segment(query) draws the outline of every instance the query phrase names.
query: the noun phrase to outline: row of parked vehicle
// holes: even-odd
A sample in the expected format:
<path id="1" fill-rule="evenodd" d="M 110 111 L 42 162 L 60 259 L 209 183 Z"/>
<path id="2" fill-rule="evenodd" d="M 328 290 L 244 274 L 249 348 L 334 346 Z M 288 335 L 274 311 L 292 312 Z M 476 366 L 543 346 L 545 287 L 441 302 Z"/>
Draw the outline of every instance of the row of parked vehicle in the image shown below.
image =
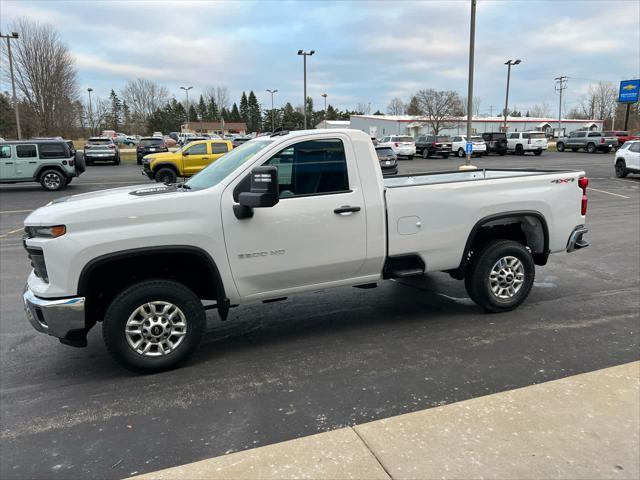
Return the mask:
<path id="1" fill-rule="evenodd" d="M 410 136 L 392 135 L 384 137 L 379 140 L 372 139 L 377 146 L 390 148 L 396 156 L 403 156 L 411 159 L 417 155 L 427 158 L 438 156 L 442 158 L 448 158 L 451 154 L 463 158 L 466 154 L 466 145 L 469 140 L 472 144 L 472 155 L 477 156 L 487 155 L 491 153 L 502 155 L 513 153 L 520 155 L 530 152 L 538 156 L 549 147 L 544 132 L 533 131 L 508 133 L 498 132 L 488 132 L 468 138 L 464 135 L 447 136 L 443 135 L 423 135 L 415 139 Z"/>

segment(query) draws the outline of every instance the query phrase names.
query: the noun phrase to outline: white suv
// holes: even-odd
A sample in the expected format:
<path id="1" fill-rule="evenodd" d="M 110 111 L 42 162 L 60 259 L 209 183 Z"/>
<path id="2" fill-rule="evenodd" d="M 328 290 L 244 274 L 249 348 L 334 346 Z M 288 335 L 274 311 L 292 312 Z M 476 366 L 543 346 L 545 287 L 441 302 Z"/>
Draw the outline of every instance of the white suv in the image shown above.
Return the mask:
<path id="1" fill-rule="evenodd" d="M 514 152 L 518 155 L 523 155 L 527 152 L 532 152 L 537 156 L 541 155 L 543 151 L 548 148 L 548 144 L 545 132 L 533 131 L 527 132 L 514 132 L 507 134 L 507 152 Z"/>
<path id="2" fill-rule="evenodd" d="M 392 148 L 392 149 L 397 156 L 405 156 L 409 159 L 412 159 L 416 153 L 415 139 L 410 136 L 385 136 L 380 141 L 378 145 Z"/>
<path id="3" fill-rule="evenodd" d="M 466 136 L 462 135 L 452 137 L 452 141 L 451 152 L 461 158 L 466 156 Z M 487 149 L 486 144 L 482 137 L 478 136 L 471 136 L 470 139 L 473 145 L 473 156 L 479 156 L 486 155 Z"/>
<path id="4" fill-rule="evenodd" d="M 622 147 L 619 148 L 615 154 L 615 173 L 618 178 L 623 178 L 627 176 L 627 174 L 632 173 L 640 174 L 640 140 L 632 140 L 624 143 Z"/>

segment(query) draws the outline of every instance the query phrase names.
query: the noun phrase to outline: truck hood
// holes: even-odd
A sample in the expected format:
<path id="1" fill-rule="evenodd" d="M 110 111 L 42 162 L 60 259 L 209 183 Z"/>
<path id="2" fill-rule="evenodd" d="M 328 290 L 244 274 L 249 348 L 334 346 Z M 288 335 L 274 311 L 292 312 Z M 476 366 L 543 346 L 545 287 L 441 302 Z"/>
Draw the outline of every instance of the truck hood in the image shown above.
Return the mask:
<path id="1" fill-rule="evenodd" d="M 188 192 L 173 185 L 144 185 L 128 186 L 63 197 L 57 199 L 31 213 L 25 220 L 25 225 L 30 226 L 63 224 L 67 225 L 92 220 L 123 218 L 161 211 L 169 202 L 175 202 L 177 197 L 181 197 Z"/>
<path id="2" fill-rule="evenodd" d="M 174 152 L 159 152 L 161 153 L 146 154 L 143 158 L 148 159 L 151 161 L 158 160 L 176 159 L 178 155 Z"/>

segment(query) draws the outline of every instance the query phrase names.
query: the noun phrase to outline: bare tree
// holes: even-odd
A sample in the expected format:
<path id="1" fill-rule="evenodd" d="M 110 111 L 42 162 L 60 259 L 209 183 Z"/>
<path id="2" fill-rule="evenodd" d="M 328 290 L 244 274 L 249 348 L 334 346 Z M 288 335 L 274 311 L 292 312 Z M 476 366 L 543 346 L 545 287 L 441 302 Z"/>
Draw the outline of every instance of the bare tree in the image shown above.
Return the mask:
<path id="1" fill-rule="evenodd" d="M 536 104 L 528 110 L 531 117 L 545 118 L 551 116 L 551 108 L 547 102 L 543 102 L 542 104 Z"/>
<path id="2" fill-rule="evenodd" d="M 614 84 L 610 82 L 600 82 L 590 85 L 588 92 L 580 99 L 580 108 L 585 116 L 591 119 L 597 118 L 603 120 L 609 120 L 612 118 L 617 106 L 617 90 Z"/>
<path id="3" fill-rule="evenodd" d="M 369 114 L 369 111 L 370 109 L 367 103 L 362 102 L 358 102 L 355 107 L 355 110 L 361 114 Z"/>
<path id="4" fill-rule="evenodd" d="M 9 30 L 19 32 L 20 39 L 12 44 L 12 51 L 16 83 L 21 96 L 25 99 L 34 113 L 38 123 L 35 130 L 46 135 L 68 133 L 69 123 L 69 115 L 73 110 L 72 104 L 78 99 L 77 74 L 73 58 L 66 45 L 61 42 L 57 31 L 51 26 L 22 18 L 11 24 Z M 8 63 L 8 54 L 6 46 L 2 41 L 3 60 Z"/>
<path id="5" fill-rule="evenodd" d="M 84 115 L 86 123 L 88 126 L 90 131 L 90 135 L 97 135 L 102 127 L 107 127 L 106 123 L 111 111 L 111 103 L 109 99 L 97 97 L 94 97 L 91 110 L 90 111 L 87 104 L 84 105 Z"/>
<path id="6" fill-rule="evenodd" d="M 230 108 L 230 95 L 227 86 L 217 86 L 215 87 L 209 87 L 205 89 L 204 94 L 205 98 L 213 98 L 216 104 L 219 111 L 220 111 L 224 108 L 228 111 Z"/>
<path id="7" fill-rule="evenodd" d="M 150 80 L 139 78 L 135 80 L 129 80 L 121 91 L 121 96 L 128 105 L 132 117 L 136 123 L 145 124 L 155 111 L 165 106 L 169 99 L 169 93 L 166 88 Z"/>
<path id="8" fill-rule="evenodd" d="M 396 97 L 397 98 L 393 98 L 387 107 L 386 110 L 389 115 L 400 115 L 404 114 L 406 108 L 404 102 L 400 98 Z"/>
<path id="9" fill-rule="evenodd" d="M 420 114 L 424 116 L 426 120 L 429 124 L 434 134 L 438 134 L 442 129 L 451 125 L 451 117 L 458 116 L 462 111 L 462 106 L 460 98 L 455 91 L 438 91 L 431 89 L 427 89 L 418 91 L 415 96 L 419 107 Z"/>

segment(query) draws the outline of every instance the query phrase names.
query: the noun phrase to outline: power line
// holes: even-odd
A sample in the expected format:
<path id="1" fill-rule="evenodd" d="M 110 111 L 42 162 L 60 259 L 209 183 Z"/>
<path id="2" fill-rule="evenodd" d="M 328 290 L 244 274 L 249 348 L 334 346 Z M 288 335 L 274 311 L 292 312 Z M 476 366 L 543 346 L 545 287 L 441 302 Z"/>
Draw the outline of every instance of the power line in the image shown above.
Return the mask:
<path id="1" fill-rule="evenodd" d="M 559 105 L 558 128 L 558 136 L 560 136 L 562 128 L 561 126 L 562 110 L 562 98 L 563 92 L 567 87 L 567 82 L 569 77 L 565 76 L 561 76 L 554 79 L 556 83 L 555 85 L 555 89 L 559 94 Z"/>

